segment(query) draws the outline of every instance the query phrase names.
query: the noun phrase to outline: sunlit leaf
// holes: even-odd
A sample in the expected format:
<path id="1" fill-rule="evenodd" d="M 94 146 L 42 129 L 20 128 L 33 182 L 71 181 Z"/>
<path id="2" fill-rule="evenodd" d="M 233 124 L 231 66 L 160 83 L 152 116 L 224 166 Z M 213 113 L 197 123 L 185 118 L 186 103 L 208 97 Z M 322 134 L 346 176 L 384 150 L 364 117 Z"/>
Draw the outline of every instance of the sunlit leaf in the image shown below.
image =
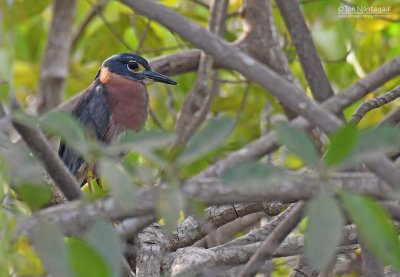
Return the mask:
<path id="1" fill-rule="evenodd" d="M 400 269 L 400 246 L 398 234 L 393 224 L 392 220 L 385 210 L 373 200 L 366 196 L 357 195 L 349 193 L 343 191 L 341 194 L 341 198 L 346 210 L 350 217 L 355 223 L 361 235 L 370 248 L 382 261 Z"/>
<path id="2" fill-rule="evenodd" d="M 59 229 L 55 226 L 44 221 L 41 221 L 35 228 L 33 234 L 33 242 L 35 251 L 36 251 L 41 259 L 44 266 L 47 272 L 53 276 L 68 276 L 72 277 L 73 275 L 71 273 L 70 268 L 67 262 L 67 250 L 64 239 Z"/>
<path id="3" fill-rule="evenodd" d="M 24 202 L 28 204 L 28 205 L 31 209 L 35 210 L 42 207 L 48 203 L 49 203 L 51 196 L 51 191 L 49 187 L 45 185 L 35 185 L 23 184 L 19 186 L 18 186 L 17 190 L 18 194 Z"/>
<path id="4" fill-rule="evenodd" d="M 83 240 L 74 237 L 70 237 L 67 242 L 69 253 L 68 252 L 69 261 L 72 272 L 78 277 L 107 277 L 111 276 L 108 268 L 104 260 L 96 250 L 91 246 Z"/>
<path id="5" fill-rule="evenodd" d="M 86 242 L 90 244 L 98 253 L 102 257 L 106 264 L 111 274 L 110 276 L 121 276 L 122 265 L 121 263 L 123 258 L 120 240 L 114 229 L 111 224 L 102 220 L 98 220 L 92 224 L 92 225 L 85 235 Z"/>
<path id="6" fill-rule="evenodd" d="M 282 168 L 279 168 L 271 165 L 258 163 L 252 163 L 242 164 L 229 169 L 224 173 L 222 178 L 224 183 L 242 187 L 246 188 L 261 187 L 271 185 L 276 183 L 276 181 L 284 179 L 293 178 L 293 176 L 290 176 L 288 172 Z"/>
<path id="7" fill-rule="evenodd" d="M 22 236 L 15 240 L 13 245 L 13 249 L 15 252 L 15 259 L 17 260 L 16 271 L 18 276 L 27 276 L 44 275 L 44 270 L 42 264 L 39 258 L 36 254 L 31 246 L 27 237 Z"/>
<path id="8" fill-rule="evenodd" d="M 306 239 L 305 250 L 311 264 L 314 268 L 320 271 L 324 270 L 333 260 L 336 252 L 336 248 L 340 243 L 342 236 L 343 220 L 341 212 L 336 203 L 328 193 L 323 191 L 318 195 L 309 203 L 307 211 L 308 218 L 306 232 Z"/>
<path id="9" fill-rule="evenodd" d="M 287 123 L 282 122 L 276 125 L 276 129 L 279 141 L 291 151 L 297 155 L 301 158 L 310 166 L 315 168 L 318 166 L 319 160 L 318 152 L 315 145 L 309 136 L 305 131 L 295 128 L 291 126 Z"/>
<path id="10" fill-rule="evenodd" d="M 209 151 L 213 149 L 218 146 L 224 142 L 231 132 L 233 127 L 234 121 L 232 117 L 222 117 L 212 121 L 203 129 L 194 135 L 194 136 L 189 142 L 186 148 L 182 153 L 178 159 L 179 164 L 188 163 L 205 154 Z"/>
<path id="11" fill-rule="evenodd" d="M 358 136 L 357 126 L 354 124 L 347 124 L 341 128 L 332 135 L 330 139 L 330 143 L 327 151 L 324 157 L 327 165 L 333 165 L 339 163 L 345 159 L 351 152 L 356 144 Z"/>

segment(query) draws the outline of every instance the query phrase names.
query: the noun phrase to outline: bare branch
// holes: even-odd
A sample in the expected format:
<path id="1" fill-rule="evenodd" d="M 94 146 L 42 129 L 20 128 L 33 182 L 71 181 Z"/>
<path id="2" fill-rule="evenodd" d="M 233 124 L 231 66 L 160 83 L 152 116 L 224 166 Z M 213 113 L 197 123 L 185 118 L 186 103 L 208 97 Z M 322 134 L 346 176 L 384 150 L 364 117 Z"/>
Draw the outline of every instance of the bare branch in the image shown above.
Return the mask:
<path id="1" fill-rule="evenodd" d="M 67 235 L 78 235 L 97 218 L 101 218 L 112 221 L 138 216 L 154 215 L 154 208 L 159 191 L 165 186 L 161 185 L 156 187 L 139 189 L 136 194 L 134 199 L 135 207 L 130 209 L 123 206 L 114 198 L 107 198 L 94 201 L 90 203 L 78 201 L 44 209 L 36 213 L 30 218 L 22 219 L 16 231 L 16 235 L 22 234 L 26 235 L 30 233 L 31 228 L 40 223 L 39 219 L 47 220 L 56 225 Z M 187 197 L 194 197 L 209 205 L 240 203 L 253 203 L 256 201 L 274 201 L 281 200 L 282 202 L 297 201 L 300 199 L 307 199 L 317 192 L 320 186 L 320 179 L 311 177 L 291 182 L 283 182 L 274 186 L 266 186 L 258 190 L 239 189 L 221 185 L 218 180 L 203 180 L 202 183 L 198 182 L 191 185 L 187 184 L 183 187 Z M 344 189 L 351 192 L 364 194 L 372 196 L 378 199 L 391 199 L 393 196 L 393 192 L 386 184 L 369 173 L 341 173 L 335 175 L 330 181 L 334 189 Z M 237 218 L 236 214 L 232 219 Z"/>
<path id="2" fill-rule="evenodd" d="M 322 104 L 322 108 L 326 109 L 335 113 L 341 112 L 344 108 L 359 100 L 367 94 L 380 86 L 400 73 L 400 55 L 396 56 L 396 57 L 369 74 L 363 79 L 350 86 L 341 93 L 330 98 Z M 194 179 L 211 177 L 215 176 L 219 176 L 227 169 L 244 162 L 258 159 L 262 157 L 266 154 L 276 150 L 278 146 L 276 137 L 274 131 L 265 135 L 242 148 L 229 154 L 227 157 L 219 161 L 208 167 L 196 176 Z M 292 126 L 305 129 L 313 128 L 313 126 L 302 118 L 299 117 L 291 121 Z"/>
<path id="3" fill-rule="evenodd" d="M 21 135 L 24 140 L 34 153 L 43 163 L 47 171 L 56 184 L 68 200 L 71 200 L 82 197 L 83 195 L 80 189 L 80 186 L 75 178 L 61 160 L 58 155 L 51 147 L 48 141 L 41 131 L 35 127 L 28 127 L 13 120 L 12 123 L 15 128 Z M 15 98 L 12 98 L 12 107 L 13 111 L 17 111 L 21 109 L 19 104 Z"/>
<path id="4" fill-rule="evenodd" d="M 222 226 L 240 217 L 253 213 L 265 211 L 265 205 L 262 203 L 252 203 L 250 204 L 235 204 L 220 206 L 213 206 L 206 209 L 205 220 L 214 228 Z M 193 216 L 190 216 L 178 224 L 175 234 L 175 238 L 169 241 L 168 251 L 174 251 L 179 248 L 191 245 L 208 234 L 210 228 L 206 228 L 202 223 Z"/>
<path id="5" fill-rule="evenodd" d="M 288 82 L 269 68 L 261 64 L 238 49 L 231 46 L 217 36 L 209 32 L 195 22 L 191 21 L 167 7 L 157 2 L 150 1 L 120 0 L 137 11 L 162 24 L 168 28 L 175 31 L 185 39 L 202 49 L 217 60 L 226 67 L 231 68 L 239 72 L 250 80 L 255 82 L 266 90 L 271 92 L 276 98 L 292 110 L 305 118 L 325 132 L 332 133 L 344 123 L 333 114 L 323 109 L 313 101 L 307 97 L 305 93 Z M 400 170 L 396 168 L 392 162 L 382 155 L 377 155 L 376 160 L 368 163 L 368 167 L 384 180 L 394 187 L 400 187 Z"/>
<path id="6" fill-rule="evenodd" d="M 311 34 L 307 26 L 301 11 L 299 4 L 296 0 L 277 0 L 276 3 L 286 24 L 293 42 L 307 80 L 314 98 L 318 101 L 321 102 L 334 95 L 333 90 L 329 82 L 316 49 L 312 40 Z"/>
<path id="7" fill-rule="evenodd" d="M 147 216 L 131 218 L 126 219 L 121 222 L 118 223 L 115 227 L 115 231 L 122 237 L 126 239 L 133 238 L 144 228 L 155 221 L 156 221 L 156 219 L 154 215 L 151 215 Z"/>
<path id="8" fill-rule="evenodd" d="M 306 258 L 304 255 L 302 255 L 299 260 L 297 264 L 293 269 L 289 277 L 316 277 L 318 276 L 318 272 L 316 272 L 310 267 Z"/>
<path id="9" fill-rule="evenodd" d="M 161 228 L 158 224 L 153 224 L 146 228 L 140 233 L 135 241 L 138 245 L 138 254 L 136 260 L 136 273 L 138 277 L 151 276 L 160 276 L 160 272 L 161 264 L 165 250 L 166 242 L 166 238 Z"/>
<path id="10" fill-rule="evenodd" d="M 368 100 L 361 104 L 352 116 L 349 121 L 349 122 L 356 123 L 356 124 L 364 117 L 366 113 L 372 110 L 380 107 L 400 97 L 400 86 L 399 86 L 394 89 L 380 96 L 373 99 Z"/>
<path id="11" fill-rule="evenodd" d="M 214 276 L 216 271 L 220 273 L 223 269 L 225 271 L 233 266 L 242 264 L 248 261 L 255 252 L 259 249 L 263 242 L 259 241 L 247 244 L 221 247 L 215 247 L 210 249 L 206 249 L 192 247 L 180 249 L 174 253 L 168 254 L 164 259 L 164 270 L 169 271 L 182 273 L 187 272 L 199 272 L 206 276 Z M 304 235 L 290 236 L 283 240 L 271 256 L 271 258 L 292 256 L 304 253 Z M 356 229 L 354 225 L 349 225 L 344 228 L 344 238 L 340 247 L 338 247 L 338 253 L 345 253 L 352 252 L 358 248 L 357 241 Z M 220 276 L 238 276 L 241 266 L 239 270 L 233 269 L 226 275 L 217 274 Z"/>
<path id="12" fill-rule="evenodd" d="M 181 110 L 178 114 L 175 129 L 178 135 L 178 142 L 183 143 L 187 142 L 204 120 L 215 94 L 216 89 L 210 90 L 208 87 L 208 81 L 213 64 L 213 60 L 211 56 L 207 56 L 203 51 L 200 56 L 199 67 L 197 73 L 197 77 L 192 91 L 188 94 L 183 103 Z M 208 25 L 209 30 L 214 33 L 221 36 L 225 30 L 224 26 L 228 4 L 229 1 L 225 0 L 212 0 L 210 4 L 210 15 Z M 200 113 L 200 115 L 196 117 L 196 113 Z M 218 84 L 216 81 L 214 84 Z"/>
<path id="13" fill-rule="evenodd" d="M 233 43 L 254 58 L 268 66 L 299 89 L 302 90 L 301 84 L 291 71 L 290 66 L 280 44 L 278 35 L 273 18 L 271 1 L 259 0 L 245 0 L 241 8 L 241 15 L 243 19 L 243 27 L 244 31 L 240 37 Z M 281 104 L 284 109 L 286 114 L 289 118 L 293 118 L 296 114 L 282 102 Z"/>
<path id="14" fill-rule="evenodd" d="M 43 59 L 40 77 L 39 94 L 38 94 L 36 110 L 40 114 L 57 106 L 62 102 L 64 90 L 65 79 L 68 73 L 68 65 L 71 43 L 71 36 L 73 24 L 76 12 L 76 0 L 65 1 L 63 0 L 55 0 L 53 6 L 53 17 L 45 51 Z"/>
<path id="15" fill-rule="evenodd" d="M 142 217 L 149 215 L 154 215 L 154 209 L 157 196 L 161 188 L 156 186 L 153 188 L 146 188 L 138 190 L 133 199 L 136 207 L 129 208 L 120 203 L 116 198 L 109 197 L 90 202 L 73 201 L 66 204 L 56 206 L 43 209 L 35 213 L 31 217 L 21 219 L 16 229 L 15 236 L 24 235 L 29 236 L 32 229 L 44 219 L 60 227 L 65 236 L 74 235 L 82 235 L 85 231 L 96 219 L 100 218 L 111 221 L 120 220 L 126 218 L 138 216 Z"/>
<path id="16" fill-rule="evenodd" d="M 278 224 L 276 228 L 261 245 L 245 266 L 238 276 L 242 277 L 247 276 L 253 276 L 258 270 L 265 260 L 271 256 L 279 246 L 284 239 L 299 223 L 303 216 L 303 211 L 305 207 L 305 202 L 299 202 L 294 209 L 290 211 L 286 218 Z"/>

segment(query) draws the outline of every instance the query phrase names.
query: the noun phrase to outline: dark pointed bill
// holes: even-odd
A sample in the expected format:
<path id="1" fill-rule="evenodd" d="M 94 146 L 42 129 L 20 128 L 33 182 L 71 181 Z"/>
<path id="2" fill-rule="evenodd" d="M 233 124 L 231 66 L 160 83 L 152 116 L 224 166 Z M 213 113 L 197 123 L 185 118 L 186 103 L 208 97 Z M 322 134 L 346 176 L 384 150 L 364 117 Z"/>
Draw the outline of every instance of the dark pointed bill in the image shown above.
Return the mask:
<path id="1" fill-rule="evenodd" d="M 157 81 L 155 82 L 160 82 L 168 84 L 177 85 L 178 83 L 174 80 L 173 79 L 166 76 L 162 74 L 158 73 L 154 71 L 146 71 L 142 73 L 145 74 L 148 80 Z"/>

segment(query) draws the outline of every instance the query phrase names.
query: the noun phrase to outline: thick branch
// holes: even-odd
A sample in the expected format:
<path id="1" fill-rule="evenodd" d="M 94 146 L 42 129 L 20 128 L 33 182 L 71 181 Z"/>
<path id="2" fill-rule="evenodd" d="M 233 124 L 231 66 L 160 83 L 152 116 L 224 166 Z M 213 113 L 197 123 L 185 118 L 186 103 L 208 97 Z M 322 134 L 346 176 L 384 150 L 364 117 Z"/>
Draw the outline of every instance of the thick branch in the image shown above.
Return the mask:
<path id="1" fill-rule="evenodd" d="M 153 224 L 146 228 L 140 233 L 135 241 L 138 245 L 138 254 L 136 260 L 136 273 L 138 277 L 153 276 L 155 277 L 160 276 L 160 272 L 161 264 L 165 250 L 166 242 L 166 238 L 161 228 L 158 224 Z"/>
<path id="2" fill-rule="evenodd" d="M 65 1 L 63 0 L 55 0 L 53 6 L 53 17 L 42 64 L 40 79 L 39 93 L 37 101 L 37 112 L 40 114 L 55 107 L 61 103 L 63 98 L 65 79 L 68 72 L 68 64 L 71 42 L 71 34 L 76 11 L 76 0 Z"/>
<path id="3" fill-rule="evenodd" d="M 44 209 L 36 213 L 30 218 L 22 219 L 18 227 L 16 235 L 25 234 L 29 234 L 32 227 L 40 222 L 39 218 L 43 220 L 47 220 L 56 225 L 68 235 L 80 235 L 86 227 L 97 218 L 107 219 L 113 221 L 136 216 L 153 215 L 156 201 L 159 192 L 161 188 L 157 187 L 139 189 L 136 194 L 134 199 L 135 207 L 130 209 L 120 205 L 118 201 L 113 198 L 109 198 L 97 200 L 91 203 L 86 203 L 78 201 Z M 203 183 L 198 182 L 191 185 L 186 184 L 185 187 L 198 188 L 198 190 L 193 189 L 185 190 L 187 197 L 194 197 L 209 205 L 233 203 L 253 203 L 256 201 L 270 201 L 281 200 L 282 202 L 297 201 L 300 199 L 307 199 L 317 192 L 320 186 L 320 179 L 311 177 L 300 180 L 294 180 L 290 182 L 285 181 L 275 186 L 266 186 L 261 189 L 239 189 L 221 185 L 219 181 L 215 179 L 203 180 Z M 379 199 L 391 199 L 393 193 L 384 182 L 378 179 L 371 174 L 367 173 L 341 173 L 335 175 L 330 181 L 334 189 L 344 189 L 356 193 L 367 194 Z"/>
<path id="4" fill-rule="evenodd" d="M 233 43 L 245 52 L 259 61 L 268 66 L 289 82 L 298 88 L 302 89 L 300 82 L 294 75 L 290 68 L 288 61 L 281 46 L 280 46 L 278 34 L 276 29 L 272 12 L 272 8 L 271 1 L 259 0 L 247 0 L 243 2 L 241 9 L 241 15 L 243 19 L 243 34 Z M 281 103 L 284 109 L 286 114 L 289 118 L 293 118 L 296 114 L 286 107 L 284 103 Z"/>
<path id="5" fill-rule="evenodd" d="M 208 87 L 208 82 L 213 64 L 213 58 L 203 52 L 202 52 L 200 56 L 199 66 L 194 86 L 191 92 L 186 97 L 182 105 L 181 111 L 178 114 L 175 129 L 178 135 L 178 141 L 182 143 L 187 142 L 205 118 L 205 115 L 208 111 L 211 104 L 205 105 L 206 101 L 211 102 L 216 90 L 210 90 Z M 210 15 L 208 23 L 208 29 L 212 32 L 220 36 L 224 35 L 225 27 L 224 25 L 226 17 L 228 4 L 229 1 L 225 0 L 212 0 L 210 3 Z M 194 116 L 199 112 L 201 116 Z"/>
<path id="6" fill-rule="evenodd" d="M 15 128 L 20 134 L 29 147 L 38 157 L 43 163 L 47 171 L 56 184 L 60 189 L 68 200 L 72 200 L 80 197 L 83 195 L 80 189 L 78 182 L 61 160 L 56 152 L 52 148 L 48 141 L 42 132 L 35 127 L 28 127 L 13 120 L 12 123 Z M 12 107 L 13 111 L 17 111 L 21 109 L 16 99 L 13 99 Z"/>
<path id="7" fill-rule="evenodd" d="M 299 5 L 298 0 L 276 0 L 276 3 L 287 26 L 304 72 L 314 98 L 318 101 L 321 102 L 334 95 L 333 90 L 329 82 L 316 49 L 312 40 L 311 34 L 307 26 Z"/>

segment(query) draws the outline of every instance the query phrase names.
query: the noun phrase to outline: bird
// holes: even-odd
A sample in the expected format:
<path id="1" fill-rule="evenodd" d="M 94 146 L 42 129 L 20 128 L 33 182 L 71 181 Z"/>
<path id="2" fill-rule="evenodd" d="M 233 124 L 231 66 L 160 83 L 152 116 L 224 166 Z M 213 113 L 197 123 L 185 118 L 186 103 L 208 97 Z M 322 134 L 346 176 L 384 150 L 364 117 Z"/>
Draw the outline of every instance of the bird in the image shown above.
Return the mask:
<path id="1" fill-rule="evenodd" d="M 140 131 L 148 118 L 149 110 L 149 97 L 146 85 L 153 82 L 159 82 L 172 85 L 178 84 L 175 80 L 152 70 L 147 60 L 135 53 L 120 53 L 107 58 L 102 64 L 95 78 L 88 88 L 84 91 L 77 104 L 72 110 L 72 114 L 83 126 L 87 130 L 89 134 L 93 134 L 98 141 L 108 144 L 117 136 L 128 130 Z M 94 192 L 94 187 L 91 181 L 96 177 L 100 188 L 102 186 L 94 167 L 81 156 L 61 141 L 58 154 L 71 173 L 77 178 L 78 182 L 84 185 L 86 180 L 91 192 Z"/>

